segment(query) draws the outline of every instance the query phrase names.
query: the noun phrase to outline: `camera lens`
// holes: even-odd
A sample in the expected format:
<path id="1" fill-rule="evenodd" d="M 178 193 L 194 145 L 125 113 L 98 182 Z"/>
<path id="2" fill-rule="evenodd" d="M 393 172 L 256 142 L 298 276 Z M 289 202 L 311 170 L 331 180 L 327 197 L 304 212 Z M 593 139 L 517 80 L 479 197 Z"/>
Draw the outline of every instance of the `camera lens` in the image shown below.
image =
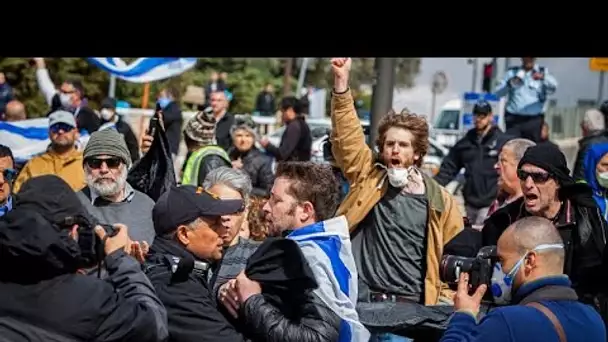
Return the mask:
<path id="1" fill-rule="evenodd" d="M 456 283 L 461 272 L 470 272 L 473 266 L 475 259 L 471 258 L 464 257 L 451 255 L 444 255 L 440 264 L 440 278 L 442 282 L 449 283 Z"/>

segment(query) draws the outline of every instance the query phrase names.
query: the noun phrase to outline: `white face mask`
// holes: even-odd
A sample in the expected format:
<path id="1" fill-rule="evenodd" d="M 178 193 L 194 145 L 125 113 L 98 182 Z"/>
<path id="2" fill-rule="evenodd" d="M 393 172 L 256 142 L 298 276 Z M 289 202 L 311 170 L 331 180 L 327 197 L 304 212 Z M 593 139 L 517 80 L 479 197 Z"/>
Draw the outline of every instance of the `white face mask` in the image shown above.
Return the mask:
<path id="1" fill-rule="evenodd" d="M 600 186 L 606 189 L 608 189 L 608 172 L 596 172 L 597 181 Z"/>
<path id="2" fill-rule="evenodd" d="M 106 108 L 102 109 L 101 109 L 100 113 L 103 120 L 110 121 L 114 115 L 114 113 L 110 110 Z"/>
<path id="3" fill-rule="evenodd" d="M 499 261 L 495 263 L 493 273 L 491 279 L 491 290 L 495 304 L 504 305 L 510 303 L 512 298 L 513 284 L 516 275 L 529 252 L 528 252 L 516 263 L 509 273 L 505 274 Z M 564 248 L 563 244 L 543 244 L 534 248 L 532 251 L 539 251 L 549 249 Z"/>
<path id="4" fill-rule="evenodd" d="M 61 104 L 63 107 L 70 108 L 72 105 L 71 96 L 70 94 L 66 94 L 61 93 L 59 96 Z"/>
<path id="5" fill-rule="evenodd" d="M 407 168 L 388 168 L 387 173 L 390 184 L 394 187 L 398 188 L 402 188 L 406 186 L 409 180 L 409 175 L 413 167 Z"/>

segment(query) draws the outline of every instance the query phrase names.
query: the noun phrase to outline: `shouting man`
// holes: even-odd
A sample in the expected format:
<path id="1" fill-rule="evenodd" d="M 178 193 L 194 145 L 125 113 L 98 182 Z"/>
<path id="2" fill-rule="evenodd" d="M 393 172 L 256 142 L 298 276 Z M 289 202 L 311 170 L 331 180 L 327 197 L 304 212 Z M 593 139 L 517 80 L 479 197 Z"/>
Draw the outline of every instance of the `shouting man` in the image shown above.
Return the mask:
<path id="1" fill-rule="evenodd" d="M 332 62 L 334 81 L 332 104 L 332 149 L 336 162 L 352 186 L 338 210 L 337 215 L 346 215 L 353 238 L 353 249 L 360 279 L 359 302 L 407 301 L 430 305 L 451 301 L 452 294 L 439 278 L 439 264 L 445 243 L 463 229 L 463 219 L 455 199 L 431 178 L 418 170 L 428 149 L 428 126 L 425 118 L 405 112 L 399 114 L 392 112 L 384 116 L 379 126 L 379 138 L 376 142 L 379 150 L 378 161 L 365 142 L 365 137 L 354 106 L 354 101 L 348 84 L 351 62 L 349 58 L 334 58 Z"/>

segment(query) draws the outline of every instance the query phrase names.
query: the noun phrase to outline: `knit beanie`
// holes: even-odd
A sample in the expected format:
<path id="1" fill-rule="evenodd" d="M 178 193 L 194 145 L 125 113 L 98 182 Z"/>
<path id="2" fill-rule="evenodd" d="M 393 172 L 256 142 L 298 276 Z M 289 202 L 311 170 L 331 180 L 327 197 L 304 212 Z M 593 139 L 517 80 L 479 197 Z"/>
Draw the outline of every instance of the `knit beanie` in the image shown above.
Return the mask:
<path id="1" fill-rule="evenodd" d="M 107 155 L 120 158 L 129 168 L 131 165 L 131 157 L 123 135 L 114 129 L 105 129 L 92 133 L 84 149 L 84 159 L 101 155 Z"/>
<path id="2" fill-rule="evenodd" d="M 204 110 L 199 112 L 187 122 L 184 130 L 184 134 L 194 141 L 198 142 L 205 145 L 211 145 L 215 144 L 215 126 L 216 122 L 212 112 L 208 110 Z"/>
<path id="3" fill-rule="evenodd" d="M 256 130 L 257 126 L 250 115 L 242 115 L 235 118 L 235 124 L 231 127 L 230 132 L 233 138 L 235 133 L 237 130 L 245 130 L 253 136 L 256 141 L 257 139 L 257 134 Z"/>
<path id="4" fill-rule="evenodd" d="M 526 150 L 518 165 L 518 169 L 522 167 L 525 164 L 533 165 L 547 171 L 561 186 L 573 184 L 574 180 L 570 176 L 570 171 L 567 165 L 567 162 L 564 155 L 558 147 L 552 144 L 538 144 L 538 145 L 530 147 Z"/>

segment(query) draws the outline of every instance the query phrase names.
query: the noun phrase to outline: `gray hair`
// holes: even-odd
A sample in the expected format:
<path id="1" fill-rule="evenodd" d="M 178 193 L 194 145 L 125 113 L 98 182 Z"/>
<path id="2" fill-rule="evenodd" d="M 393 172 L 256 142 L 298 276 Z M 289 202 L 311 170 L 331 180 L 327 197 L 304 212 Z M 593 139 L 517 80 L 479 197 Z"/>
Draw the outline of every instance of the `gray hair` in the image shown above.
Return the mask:
<path id="1" fill-rule="evenodd" d="M 227 167 L 219 167 L 208 173 L 203 183 L 203 188 L 207 190 L 217 184 L 222 184 L 231 188 L 240 193 L 243 198 L 245 205 L 249 205 L 249 200 L 252 190 L 252 185 L 250 177 L 244 170 Z"/>
<path id="2" fill-rule="evenodd" d="M 603 114 L 599 110 L 595 109 L 590 109 L 585 112 L 583 119 L 583 124 L 587 130 L 596 131 L 605 129 L 605 120 Z"/>
<path id="3" fill-rule="evenodd" d="M 527 149 L 531 147 L 536 145 L 536 143 L 528 139 L 521 138 L 518 138 L 507 141 L 503 146 L 503 148 L 508 148 L 512 150 L 515 156 L 515 163 L 519 163 Z"/>
<path id="4" fill-rule="evenodd" d="M 550 220 L 542 217 L 531 216 L 519 220 L 513 223 L 508 229 L 512 229 L 515 243 L 521 254 L 530 251 L 539 245 L 548 244 L 563 244 L 563 240 L 554 225 Z M 563 270 L 563 265 L 565 258 L 565 250 L 556 248 L 554 249 L 548 249 L 542 252 L 555 257 L 553 258 L 551 267 Z"/>

